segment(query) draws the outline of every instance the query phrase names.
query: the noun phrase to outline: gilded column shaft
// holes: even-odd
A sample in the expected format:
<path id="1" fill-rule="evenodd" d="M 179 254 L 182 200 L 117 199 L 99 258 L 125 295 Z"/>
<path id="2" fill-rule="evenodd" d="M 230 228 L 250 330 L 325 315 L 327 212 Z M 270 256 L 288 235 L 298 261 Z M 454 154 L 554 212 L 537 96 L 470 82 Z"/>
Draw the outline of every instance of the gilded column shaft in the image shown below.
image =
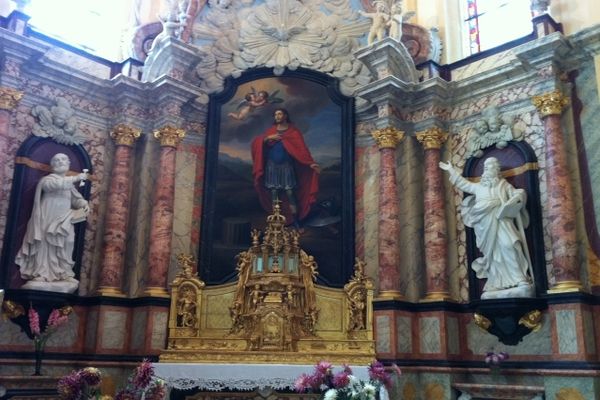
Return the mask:
<path id="1" fill-rule="evenodd" d="M 446 133 L 437 128 L 433 128 L 417 134 L 417 138 L 425 148 L 424 208 L 424 230 L 426 274 L 426 288 L 427 292 L 424 300 L 446 300 L 450 298 L 447 265 L 447 232 L 444 201 L 443 176 L 439 164 L 441 158 L 440 149 L 447 137 Z"/>
<path id="2" fill-rule="evenodd" d="M 570 291 L 582 289 L 577 254 L 575 215 L 575 209 L 564 141 L 560 118 L 563 109 L 569 102 L 560 92 L 556 91 L 540 96 L 533 97 L 533 101 L 544 122 L 544 130 L 546 139 L 547 203 L 549 226 L 549 231 L 552 243 L 553 263 L 553 272 L 556 282 L 555 287 L 549 291 Z"/>
<path id="3" fill-rule="evenodd" d="M 111 133 L 111 137 L 116 141 L 116 146 L 107 203 L 107 209 L 103 242 L 103 251 L 104 257 L 102 265 L 99 291 L 101 294 L 121 296 L 121 283 L 123 279 L 124 257 L 126 247 L 127 225 L 129 214 L 130 192 L 129 194 L 130 179 L 131 155 L 132 151 L 131 147 L 140 135 L 140 131 L 123 125 L 118 125 Z"/>
<path id="4" fill-rule="evenodd" d="M 183 130 L 168 126 L 153 134 L 161 143 L 159 167 L 160 172 L 157 182 L 152 210 L 150 240 L 149 245 L 149 267 L 146 294 L 161 296 L 168 295 L 167 288 L 167 278 L 170 261 L 174 207 L 176 155 L 176 147 L 184 136 Z"/>
<path id="5" fill-rule="evenodd" d="M 400 291 L 400 265 L 399 242 L 400 227 L 396 175 L 395 149 L 397 144 L 403 137 L 403 132 L 390 127 L 372 133 L 380 149 L 380 174 L 378 243 L 379 247 L 378 257 L 379 261 L 379 292 L 381 298 L 394 298 L 399 299 L 403 297 Z"/>

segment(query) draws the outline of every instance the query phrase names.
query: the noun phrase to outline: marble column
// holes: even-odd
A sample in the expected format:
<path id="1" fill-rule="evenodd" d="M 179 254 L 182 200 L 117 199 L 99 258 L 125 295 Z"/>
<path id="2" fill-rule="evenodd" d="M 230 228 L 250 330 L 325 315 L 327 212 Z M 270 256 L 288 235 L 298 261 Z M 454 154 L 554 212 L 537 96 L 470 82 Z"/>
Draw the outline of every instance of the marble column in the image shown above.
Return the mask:
<path id="1" fill-rule="evenodd" d="M 440 150 L 449 135 L 437 126 L 432 128 L 417 133 L 415 138 L 424 146 L 425 157 L 424 164 L 425 170 L 424 193 L 424 234 L 426 273 L 426 294 L 422 301 L 441 301 L 452 300 L 449 291 L 449 286 L 447 265 L 447 230 L 446 226 L 444 192 L 442 170 L 438 167 L 441 157 Z"/>
<path id="2" fill-rule="evenodd" d="M 15 108 L 22 97 L 23 93 L 11 88 L 4 87 L 0 87 L 0 150 L 0 166 L 5 166 L 14 155 L 6 151 L 9 147 L 8 137 L 12 113 Z M 6 179 L 3 172 L 5 168 L 0 168 L 0 187 L 2 187 L 5 179 Z M 3 200 L 0 193 L 0 200 Z"/>
<path id="3" fill-rule="evenodd" d="M 124 257 L 126 245 L 127 223 L 129 217 L 130 183 L 132 147 L 141 134 L 140 130 L 123 124 L 119 124 L 113 128 L 110 134 L 116 145 L 110 184 L 107 201 L 107 207 L 105 223 L 105 231 L 103 241 L 103 259 L 98 294 L 105 296 L 124 296 L 120 286 L 123 280 Z"/>
<path id="4" fill-rule="evenodd" d="M 399 214 L 399 200 L 397 191 L 395 150 L 397 145 L 404 137 L 404 132 L 392 127 L 388 127 L 373 132 L 372 134 L 380 150 L 380 179 L 379 202 L 379 225 L 378 229 L 379 261 L 379 291 L 378 300 L 400 300 L 404 298 L 400 290 L 400 265 L 399 242 L 400 227 Z"/>
<path id="5" fill-rule="evenodd" d="M 160 141 L 159 175 L 156 185 L 152 210 L 149 250 L 149 266 L 145 292 L 147 296 L 168 297 L 167 284 L 167 278 L 170 261 L 174 205 L 176 155 L 176 148 L 185 135 L 185 130 L 168 125 L 154 132 L 154 137 Z"/>
<path id="6" fill-rule="evenodd" d="M 563 95 L 559 90 L 538 96 L 534 96 L 532 100 L 540 115 L 544 124 L 546 159 L 547 209 L 553 258 L 552 267 L 555 284 L 547 293 L 557 293 L 579 291 L 583 290 L 580 278 L 580 268 L 577 255 L 576 222 L 575 209 L 564 140 L 560 116 L 565 108 L 569 103 L 569 99 Z"/>

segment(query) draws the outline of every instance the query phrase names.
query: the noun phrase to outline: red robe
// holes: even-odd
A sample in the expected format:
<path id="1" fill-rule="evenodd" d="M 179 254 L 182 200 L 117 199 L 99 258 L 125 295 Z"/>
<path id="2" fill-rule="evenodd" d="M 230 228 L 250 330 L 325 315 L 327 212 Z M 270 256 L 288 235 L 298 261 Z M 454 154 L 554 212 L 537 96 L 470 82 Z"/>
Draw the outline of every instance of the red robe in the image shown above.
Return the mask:
<path id="1" fill-rule="evenodd" d="M 283 147 L 294 161 L 294 167 L 296 175 L 297 184 L 294 190 L 298 212 L 297 218 L 302 219 L 307 216 L 311 207 L 316 201 L 318 190 L 318 173 L 309 165 L 316 164 L 311 155 L 305 143 L 301 132 L 290 123 L 288 129 L 281 135 Z M 253 172 L 254 184 L 261 204 L 266 211 L 271 212 L 272 208 L 271 193 L 265 188 L 263 179 L 266 159 L 266 148 L 267 144 L 264 141 L 265 137 L 276 134 L 276 125 L 273 125 L 262 134 L 255 138 L 252 143 L 251 148 L 253 163 Z M 282 208 L 283 212 L 286 217 L 288 222 L 293 222 L 288 202 L 284 201 Z"/>

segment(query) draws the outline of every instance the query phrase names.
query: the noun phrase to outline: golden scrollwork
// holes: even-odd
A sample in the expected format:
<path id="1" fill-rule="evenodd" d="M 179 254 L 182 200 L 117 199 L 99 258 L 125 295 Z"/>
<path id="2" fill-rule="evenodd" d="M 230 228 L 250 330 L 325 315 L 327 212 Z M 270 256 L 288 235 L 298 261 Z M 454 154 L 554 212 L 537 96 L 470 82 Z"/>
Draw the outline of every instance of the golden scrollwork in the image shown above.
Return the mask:
<path id="1" fill-rule="evenodd" d="M 170 125 L 167 125 L 162 128 L 153 132 L 153 136 L 160 141 L 160 145 L 164 147 L 175 147 L 175 149 L 185 136 L 185 132 L 183 129 L 174 127 Z"/>
<path id="2" fill-rule="evenodd" d="M 521 317 L 518 323 L 530 329 L 534 332 L 536 332 L 540 330 L 542 326 L 542 312 L 539 310 L 533 310 Z"/>
<path id="3" fill-rule="evenodd" d="M 23 93 L 15 89 L 6 87 L 0 87 L 0 109 L 3 110 L 12 111 L 17 105 L 23 96 Z"/>
<path id="4" fill-rule="evenodd" d="M 487 331 L 491 325 L 491 321 L 487 318 L 479 313 L 475 313 L 473 317 L 475 324 L 480 328 L 485 331 Z"/>
<path id="5" fill-rule="evenodd" d="M 2 305 L 2 310 L 5 316 L 6 315 L 9 319 L 13 319 L 25 314 L 25 311 L 23 306 L 13 301 L 9 300 L 5 300 Z"/>
<path id="6" fill-rule="evenodd" d="M 562 281 L 557 283 L 549 289 L 548 289 L 547 293 L 550 294 L 566 293 L 575 292 L 583 292 L 584 288 L 580 281 Z"/>
<path id="7" fill-rule="evenodd" d="M 447 139 L 449 134 L 438 127 L 433 127 L 426 130 L 418 132 L 416 135 L 417 140 L 422 144 L 425 150 L 432 149 L 440 149 Z"/>
<path id="8" fill-rule="evenodd" d="M 563 111 L 570 103 L 569 97 L 563 95 L 559 90 L 555 90 L 551 92 L 541 95 L 533 96 L 532 101 L 535 107 L 536 107 L 542 118 L 552 115 L 560 115 Z"/>
<path id="9" fill-rule="evenodd" d="M 346 293 L 348 306 L 348 325 L 347 330 L 349 338 L 356 338 L 358 332 L 366 329 L 369 323 L 367 312 L 368 298 L 369 290 L 374 288 L 373 281 L 365 275 L 365 269 L 366 263 L 357 258 L 355 259 L 354 274 L 349 283 L 344 286 L 344 292 Z"/>
<path id="10" fill-rule="evenodd" d="M 132 147 L 135 142 L 141 135 L 141 130 L 124 124 L 118 124 L 112 129 L 110 133 L 110 137 L 114 140 L 116 145 L 122 145 Z"/>
<path id="11" fill-rule="evenodd" d="M 391 148 L 395 148 L 398 143 L 404 138 L 404 132 L 390 126 L 385 128 L 376 130 L 372 132 L 372 135 L 380 149 Z"/>
<path id="12" fill-rule="evenodd" d="M 181 253 L 176 258 L 178 263 L 180 267 L 180 270 L 177 275 L 178 276 L 185 279 L 190 279 L 193 275 L 193 269 L 195 262 L 193 255 Z"/>

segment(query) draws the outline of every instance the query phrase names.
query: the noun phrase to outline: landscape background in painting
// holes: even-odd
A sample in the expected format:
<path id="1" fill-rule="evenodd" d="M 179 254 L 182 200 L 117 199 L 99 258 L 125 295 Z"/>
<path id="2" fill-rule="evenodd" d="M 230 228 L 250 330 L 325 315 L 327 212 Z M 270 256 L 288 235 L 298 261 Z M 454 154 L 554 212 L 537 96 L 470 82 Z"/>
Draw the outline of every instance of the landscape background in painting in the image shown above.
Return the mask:
<path id="1" fill-rule="evenodd" d="M 240 84 L 232 98 L 220 108 L 220 119 L 217 170 L 214 181 L 214 212 L 212 216 L 212 240 L 210 264 L 202 267 L 210 277 L 210 281 L 225 281 L 235 278 L 235 256 L 250 246 L 250 228 L 264 229 L 268 213 L 261 207 L 253 184 L 251 151 L 251 141 L 273 124 L 273 113 L 276 108 L 282 107 L 288 110 L 293 124 L 303 133 L 305 141 L 313 157 L 322 169 L 319 179 L 319 191 L 316 203 L 309 214 L 302 222 L 301 247 L 309 254 L 314 256 L 319 266 L 320 280 L 325 283 L 340 280 L 342 256 L 341 212 L 342 200 L 342 108 L 332 101 L 325 86 L 304 79 L 289 77 L 269 77 Z M 248 92 L 268 91 L 270 102 L 276 98 L 282 101 L 255 108 L 242 120 L 237 120 L 228 114 L 233 113 L 238 115 L 239 107 Z"/>

